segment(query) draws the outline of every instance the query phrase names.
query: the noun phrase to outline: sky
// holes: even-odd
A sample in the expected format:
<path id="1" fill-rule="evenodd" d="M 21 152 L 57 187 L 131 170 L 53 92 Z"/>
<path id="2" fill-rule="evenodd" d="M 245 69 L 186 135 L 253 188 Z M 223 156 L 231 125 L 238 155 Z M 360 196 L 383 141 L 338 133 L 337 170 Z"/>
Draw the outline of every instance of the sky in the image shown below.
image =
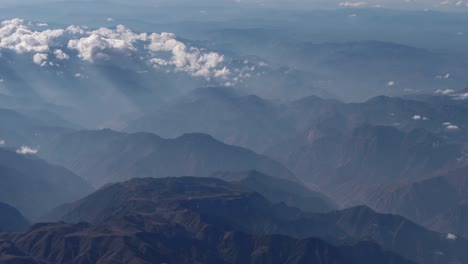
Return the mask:
<path id="1" fill-rule="evenodd" d="M 384 8 L 407 9 L 420 9 L 435 10 L 458 11 L 468 11 L 468 0 L 136 0 L 131 2 L 136 5 L 137 3 L 154 5 L 169 4 L 173 5 L 182 4 L 219 4 L 225 3 L 252 4 L 262 6 L 290 7 L 313 8 Z M 14 0 L 0 0 L 0 5 L 8 6 L 19 5 L 25 5 L 35 3 L 66 2 L 71 0 L 24 0 L 20 1 Z M 76 0 L 72 2 L 108 2 L 129 3 L 126 0 Z"/>

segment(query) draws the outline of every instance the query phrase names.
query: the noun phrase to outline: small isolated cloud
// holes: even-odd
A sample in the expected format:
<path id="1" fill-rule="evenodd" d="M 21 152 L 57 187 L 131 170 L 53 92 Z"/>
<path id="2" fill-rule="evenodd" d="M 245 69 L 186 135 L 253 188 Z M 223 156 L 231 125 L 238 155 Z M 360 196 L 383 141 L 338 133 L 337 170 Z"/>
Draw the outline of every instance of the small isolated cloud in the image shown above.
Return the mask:
<path id="1" fill-rule="evenodd" d="M 442 124 L 447 130 L 458 130 L 459 128 L 458 126 L 453 124 L 450 122 L 446 122 Z"/>
<path id="2" fill-rule="evenodd" d="M 34 63 L 39 65 L 41 66 L 45 66 L 47 63 L 48 55 L 44 53 L 36 53 L 33 57 L 33 59 Z"/>
<path id="3" fill-rule="evenodd" d="M 69 55 L 65 53 L 60 49 L 58 49 L 54 51 L 54 53 L 55 57 L 59 60 L 67 60 L 69 59 Z"/>
<path id="4" fill-rule="evenodd" d="M 455 93 L 455 91 L 451 89 L 439 89 L 435 91 L 435 94 L 440 95 L 450 95 L 454 93 Z"/>
<path id="5" fill-rule="evenodd" d="M 106 21 L 108 22 L 112 22 L 115 20 L 112 18 L 107 18 Z"/>
<path id="6" fill-rule="evenodd" d="M 342 7 L 359 8 L 366 7 L 368 6 L 368 3 L 364 1 L 359 1 L 361 2 L 345 2 L 339 3 L 339 6 Z"/>
<path id="7" fill-rule="evenodd" d="M 28 146 L 23 146 L 19 148 L 16 151 L 17 154 L 28 155 L 33 154 L 37 154 L 39 150 L 37 149 L 32 148 Z"/>
<path id="8" fill-rule="evenodd" d="M 387 84 L 387 86 L 391 87 L 396 85 L 396 82 L 394 81 L 389 81 Z"/>
<path id="9" fill-rule="evenodd" d="M 456 125 L 450 125 L 446 127 L 448 130 L 457 130 L 460 128 Z"/>
<path id="10" fill-rule="evenodd" d="M 6 144 L 5 140 L 1 139 L 0 140 L 0 146 L 5 145 Z"/>
<path id="11" fill-rule="evenodd" d="M 457 238 L 457 236 L 451 233 L 448 233 L 446 238 L 449 240 L 456 240 Z"/>
<path id="12" fill-rule="evenodd" d="M 450 79 L 451 75 L 450 73 L 447 73 L 443 75 L 438 75 L 437 74 L 436 79 L 446 79 L 446 80 Z"/>
<path id="13" fill-rule="evenodd" d="M 415 115 L 411 118 L 414 120 L 422 120 L 423 118 L 419 115 Z"/>

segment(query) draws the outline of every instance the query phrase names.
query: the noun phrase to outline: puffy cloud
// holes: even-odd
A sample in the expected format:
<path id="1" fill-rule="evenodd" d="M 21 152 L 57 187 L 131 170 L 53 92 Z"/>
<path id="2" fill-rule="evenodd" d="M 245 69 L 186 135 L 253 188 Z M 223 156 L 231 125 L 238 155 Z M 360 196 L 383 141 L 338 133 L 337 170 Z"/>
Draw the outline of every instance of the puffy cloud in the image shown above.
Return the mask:
<path id="1" fill-rule="evenodd" d="M 84 34 L 86 33 L 85 29 L 82 28 L 78 26 L 72 25 L 66 28 L 66 32 L 70 34 Z"/>
<path id="2" fill-rule="evenodd" d="M 0 146 L 5 145 L 6 144 L 5 140 L 1 139 L 0 140 Z"/>
<path id="3" fill-rule="evenodd" d="M 33 31 L 28 28 L 21 19 L 4 20 L 1 24 L 0 33 L 0 49 L 7 49 L 15 51 L 17 53 L 47 53 L 53 40 L 63 35 L 65 31 L 61 29 L 51 30 L 50 29 L 42 31 Z"/>
<path id="4" fill-rule="evenodd" d="M 449 240 L 456 240 L 457 238 L 457 236 L 451 233 L 448 233 L 446 238 Z"/>
<path id="5" fill-rule="evenodd" d="M 389 87 L 394 86 L 396 85 L 396 82 L 394 81 L 389 81 L 387 84 L 387 86 L 391 86 Z"/>
<path id="6" fill-rule="evenodd" d="M 458 130 L 459 128 L 458 126 L 453 124 L 450 122 L 446 122 L 442 124 L 447 130 Z"/>
<path id="7" fill-rule="evenodd" d="M 458 126 L 454 125 L 448 125 L 446 128 L 449 130 L 457 130 L 460 128 Z"/>
<path id="8" fill-rule="evenodd" d="M 112 58 L 114 56 L 134 56 L 157 68 L 162 67 L 171 68 L 177 72 L 184 72 L 196 77 L 208 79 L 214 78 L 226 80 L 231 75 L 231 71 L 224 66 L 224 56 L 215 52 L 210 52 L 200 48 L 190 46 L 178 40 L 173 33 L 136 33 L 122 25 L 112 28 L 103 27 L 93 30 L 83 27 L 72 25 L 64 29 L 46 29 L 42 31 L 34 31 L 29 29 L 27 23 L 20 19 L 14 19 L 1 22 L 0 35 L 0 49 L 9 49 L 19 53 L 33 53 L 33 62 L 41 66 L 51 65 L 60 65 L 48 60 L 69 60 L 71 55 L 77 54 L 78 59 L 90 63 L 94 63 L 99 60 Z M 61 43 L 54 43 L 59 37 Z"/>
<path id="9" fill-rule="evenodd" d="M 415 115 L 411 118 L 414 120 L 420 120 L 423 118 L 419 115 Z"/>
<path id="10" fill-rule="evenodd" d="M 70 40 L 68 44 L 68 49 L 74 49 L 78 51 L 78 57 L 81 59 L 92 63 L 99 59 L 106 59 L 110 57 L 110 55 L 129 55 L 136 50 L 132 44 L 119 39 L 111 39 L 103 37 L 97 34 L 92 34 L 88 37 L 86 37 L 76 40 Z"/>
<path id="11" fill-rule="evenodd" d="M 137 51 L 133 44 L 137 41 L 142 41 L 147 39 L 147 34 L 137 34 L 121 25 L 118 25 L 115 30 L 107 28 L 100 28 L 96 30 L 88 32 L 84 32 L 81 28 L 75 27 L 68 29 L 74 34 L 88 35 L 79 39 L 71 39 L 68 43 L 68 48 L 73 49 L 78 51 L 78 57 L 85 61 L 93 63 L 97 60 L 109 58 L 113 55 L 130 55 Z"/>
<path id="12" fill-rule="evenodd" d="M 45 66 L 47 63 L 48 55 L 43 53 L 36 53 L 33 57 L 33 59 L 34 63 L 35 63 L 41 66 Z"/>
<path id="13" fill-rule="evenodd" d="M 16 151 L 17 154 L 28 155 L 33 154 L 37 154 L 39 150 L 37 149 L 32 148 L 28 146 L 23 146 L 19 148 Z"/>
<path id="14" fill-rule="evenodd" d="M 206 53 L 199 49 L 194 47 L 188 47 L 183 43 L 177 40 L 175 35 L 171 33 L 164 33 L 158 34 L 154 33 L 149 36 L 150 43 L 146 48 L 156 55 L 163 52 L 167 52 L 171 53 L 171 58 L 166 60 L 158 57 L 152 59 L 151 62 L 156 66 L 165 66 L 170 65 L 174 66 L 176 70 L 186 72 L 194 76 L 209 79 L 213 77 L 218 78 L 226 78 L 230 75 L 230 71 L 227 68 L 217 69 L 224 61 L 224 56 L 214 52 Z"/>
<path id="15" fill-rule="evenodd" d="M 57 59 L 62 60 L 67 60 L 69 59 L 69 55 L 65 53 L 60 49 L 58 49 L 54 51 L 54 54 Z"/>

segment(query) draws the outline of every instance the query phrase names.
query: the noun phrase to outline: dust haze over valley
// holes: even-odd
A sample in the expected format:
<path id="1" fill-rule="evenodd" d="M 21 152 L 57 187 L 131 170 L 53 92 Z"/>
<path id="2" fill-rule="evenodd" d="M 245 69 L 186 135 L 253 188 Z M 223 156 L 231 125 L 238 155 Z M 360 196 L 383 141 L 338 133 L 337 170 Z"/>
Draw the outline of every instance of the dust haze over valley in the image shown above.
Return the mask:
<path id="1" fill-rule="evenodd" d="M 64 1 L 50 0 L 0 1 L 0 263 L 333 263 L 342 264 L 404 263 L 439 264 L 468 263 L 468 1 L 418 1 L 377 0 L 359 1 L 209 0 L 191 1 L 140 0 Z"/>

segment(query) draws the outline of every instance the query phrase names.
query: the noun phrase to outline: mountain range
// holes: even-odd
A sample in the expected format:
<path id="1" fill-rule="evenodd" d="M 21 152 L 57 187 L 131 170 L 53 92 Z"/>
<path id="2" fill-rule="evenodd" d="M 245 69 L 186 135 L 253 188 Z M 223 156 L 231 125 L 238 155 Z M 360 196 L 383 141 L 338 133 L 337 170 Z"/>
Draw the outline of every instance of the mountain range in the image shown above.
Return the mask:
<path id="1" fill-rule="evenodd" d="M 156 179 L 152 178 L 136 179 L 106 186 L 85 198 L 73 203 L 60 206 L 49 215 L 52 219 L 73 223 L 87 222 L 93 225 L 104 225 L 124 227 L 143 232 L 150 230 L 159 234 L 166 226 L 170 226 L 176 234 L 178 228 L 193 234 L 194 239 L 216 241 L 215 237 L 224 238 L 231 232 L 239 232 L 253 235 L 257 237 L 269 236 L 274 234 L 288 236 L 297 239 L 304 239 L 315 237 L 330 241 L 336 245 L 359 245 L 359 241 L 367 241 L 379 244 L 385 250 L 389 250 L 418 263 L 439 263 L 464 262 L 468 257 L 465 252 L 468 241 L 462 238 L 453 240 L 447 239 L 446 235 L 430 231 L 400 216 L 379 214 L 366 207 L 358 207 L 327 213 L 306 213 L 294 207 L 289 207 L 283 203 L 274 204 L 259 194 L 229 183 L 217 179 L 207 178 L 180 177 Z M 63 230 L 70 230 L 68 226 Z M 270 252 L 266 246 L 266 252 Z M 85 229 L 91 228 L 86 225 Z"/>
<path id="2" fill-rule="evenodd" d="M 13 151 L 4 149 L 0 149 L 0 201 L 11 205 L 17 208 L 26 216 L 30 219 L 36 219 L 49 210 L 65 202 L 70 202 L 83 197 L 93 191 L 93 188 L 80 177 L 68 170 L 62 167 L 50 164 L 34 156 L 19 154 Z"/>
<path id="3" fill-rule="evenodd" d="M 99 187 L 108 183 L 139 177 L 161 177 L 186 175 L 201 176 L 206 176 L 219 171 L 234 171 L 257 170 L 271 176 L 295 181 L 299 181 L 285 166 L 267 157 L 243 148 L 225 144 L 206 134 L 186 134 L 174 139 L 164 139 L 154 134 L 144 133 L 127 134 L 110 130 L 101 130 L 97 131 L 81 131 L 63 134 L 52 143 L 41 147 L 40 155 L 48 161 L 67 167 L 95 186 Z"/>

